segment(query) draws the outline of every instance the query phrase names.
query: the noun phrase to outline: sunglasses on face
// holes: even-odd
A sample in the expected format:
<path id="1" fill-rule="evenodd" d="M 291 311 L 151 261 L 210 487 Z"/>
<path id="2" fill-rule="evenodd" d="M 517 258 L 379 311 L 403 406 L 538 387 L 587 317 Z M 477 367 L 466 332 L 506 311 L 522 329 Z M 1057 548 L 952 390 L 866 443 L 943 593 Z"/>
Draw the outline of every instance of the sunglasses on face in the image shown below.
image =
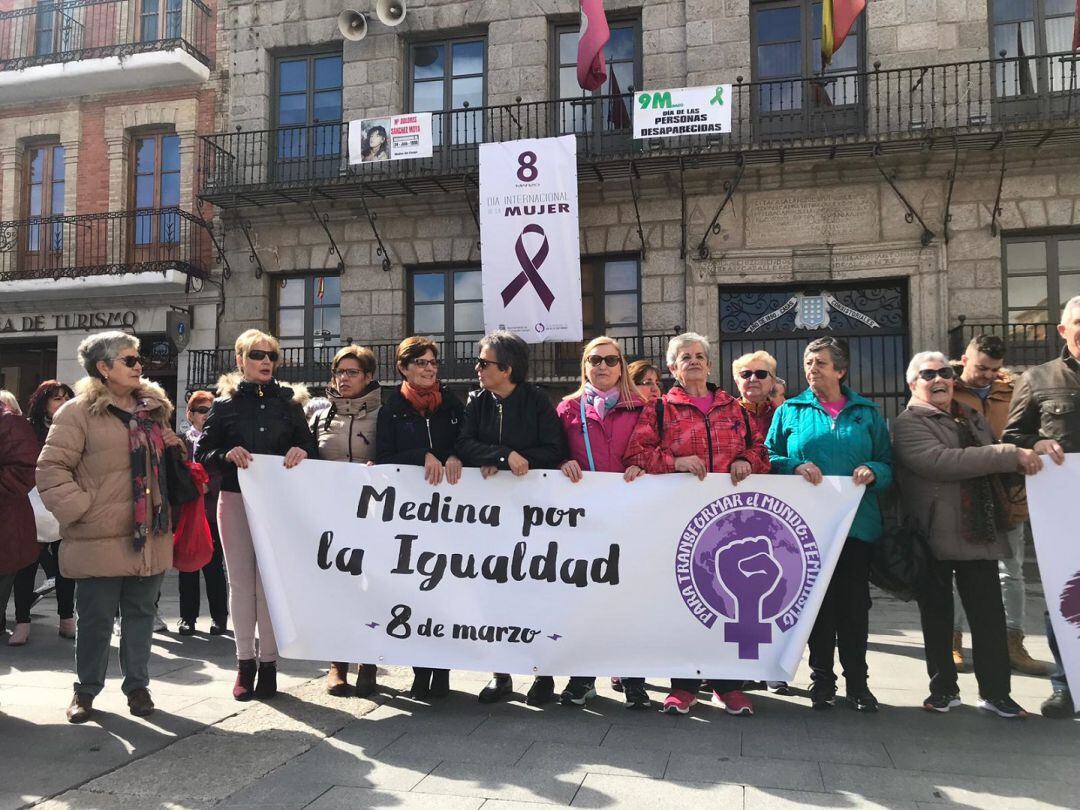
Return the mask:
<path id="1" fill-rule="evenodd" d="M 497 367 L 500 371 L 505 370 L 505 364 L 480 358 L 476 358 L 475 362 L 475 366 L 478 370 L 482 371 L 486 370 L 488 366 L 493 365 Z"/>
<path id="2" fill-rule="evenodd" d="M 950 380 L 954 378 L 955 373 L 952 367 L 946 366 L 939 369 L 926 369 L 918 371 L 918 377 L 924 381 L 929 382 L 935 379 L 935 377 L 939 377 L 944 380 Z"/>
<path id="3" fill-rule="evenodd" d="M 211 409 L 209 406 L 198 406 L 190 409 L 191 413 L 194 414 L 205 415 L 209 413 Z"/>
<path id="4" fill-rule="evenodd" d="M 363 373 L 360 369 L 348 368 L 338 369 L 333 370 L 332 375 L 335 377 L 345 377 L 350 379 L 354 379 L 358 377 Z"/>
<path id="5" fill-rule="evenodd" d="M 121 363 L 128 368 L 133 368 L 137 365 L 142 365 L 143 361 L 141 357 L 133 355 L 131 356 L 125 356 L 116 358 L 117 362 Z"/>
<path id="6" fill-rule="evenodd" d="M 764 380 L 771 376 L 770 372 L 766 370 L 747 370 L 739 371 L 739 376 L 744 380 L 750 380 L 751 378 L 755 378 L 759 380 Z"/>
<path id="7" fill-rule="evenodd" d="M 247 354 L 247 358 L 256 361 L 261 361 L 265 359 L 269 359 L 273 363 L 277 362 L 279 358 L 279 352 L 272 350 L 269 351 L 265 350 L 252 349 Z"/>
<path id="8" fill-rule="evenodd" d="M 412 361 L 413 365 L 420 369 L 425 369 L 429 367 L 436 369 L 439 367 L 440 361 L 437 359 L 417 359 Z"/>
<path id="9" fill-rule="evenodd" d="M 594 368 L 604 364 L 608 367 L 611 368 L 618 366 L 621 358 L 617 355 L 602 356 L 598 355 L 589 355 L 586 361 Z"/>

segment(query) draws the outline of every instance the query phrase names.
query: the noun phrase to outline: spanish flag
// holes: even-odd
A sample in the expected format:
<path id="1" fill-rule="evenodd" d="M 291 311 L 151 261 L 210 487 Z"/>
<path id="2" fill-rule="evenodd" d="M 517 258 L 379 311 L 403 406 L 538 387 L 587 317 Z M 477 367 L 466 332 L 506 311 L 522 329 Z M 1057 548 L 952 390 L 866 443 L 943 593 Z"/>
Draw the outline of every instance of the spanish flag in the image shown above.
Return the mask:
<path id="1" fill-rule="evenodd" d="M 859 16 L 866 7 L 866 0 L 823 0 L 822 7 L 822 30 L 821 43 L 823 68 L 829 65 L 834 54 L 839 51 Z"/>

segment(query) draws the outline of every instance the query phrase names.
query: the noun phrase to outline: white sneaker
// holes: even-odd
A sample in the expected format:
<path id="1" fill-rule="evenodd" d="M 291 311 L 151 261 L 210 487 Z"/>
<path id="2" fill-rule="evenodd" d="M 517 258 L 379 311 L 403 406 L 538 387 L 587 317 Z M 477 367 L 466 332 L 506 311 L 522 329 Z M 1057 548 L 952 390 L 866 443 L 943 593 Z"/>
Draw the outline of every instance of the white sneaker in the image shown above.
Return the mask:
<path id="1" fill-rule="evenodd" d="M 120 637 L 121 633 L 121 625 L 120 618 L 117 616 L 114 620 L 113 632 L 113 636 Z"/>

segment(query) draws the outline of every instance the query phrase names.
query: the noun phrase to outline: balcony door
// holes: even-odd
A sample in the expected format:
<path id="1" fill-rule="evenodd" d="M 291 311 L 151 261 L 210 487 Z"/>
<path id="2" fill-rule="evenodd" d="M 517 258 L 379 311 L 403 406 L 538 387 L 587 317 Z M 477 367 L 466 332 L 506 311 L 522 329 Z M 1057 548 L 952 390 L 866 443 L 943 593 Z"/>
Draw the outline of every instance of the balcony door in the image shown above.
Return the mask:
<path id="1" fill-rule="evenodd" d="M 327 383 L 331 362 L 341 343 L 341 278 L 337 275 L 282 276 L 276 288 L 276 328 L 283 354 L 277 374 L 280 379 L 291 382 L 302 382 L 317 385 Z"/>
<path id="2" fill-rule="evenodd" d="M 139 41 L 144 43 L 180 39 L 183 31 L 182 20 L 184 0 L 139 0 Z"/>
<path id="3" fill-rule="evenodd" d="M 512 117 L 501 112 L 489 111 L 489 120 L 485 122 L 486 80 L 486 38 L 469 38 L 414 43 L 409 49 L 409 85 L 407 89 L 407 102 L 412 112 L 432 112 L 433 144 L 435 150 L 443 153 L 443 165 L 463 168 L 475 165 L 477 158 L 476 144 L 489 140 L 500 141 L 523 137 Z"/>
<path id="4" fill-rule="evenodd" d="M 865 83 L 859 75 L 863 62 L 863 17 L 859 18 L 840 50 L 834 54 L 830 65 L 822 70 L 821 39 L 821 3 L 808 0 L 780 0 L 751 4 L 751 31 L 754 86 L 751 101 L 754 118 L 754 130 L 756 139 L 831 136 L 857 133 L 863 130 L 865 114 Z"/>
<path id="5" fill-rule="evenodd" d="M 134 210 L 129 240 L 133 264 L 163 261 L 176 257 L 180 242 L 181 221 L 178 210 L 180 203 L 180 140 L 178 135 L 164 132 L 137 136 L 133 139 L 132 206 Z"/>
<path id="6" fill-rule="evenodd" d="M 35 33 L 34 56 L 45 56 L 77 50 L 83 47 L 84 26 L 76 17 L 81 13 L 72 0 L 39 0 L 35 17 Z"/>
<path id="7" fill-rule="evenodd" d="M 275 129 L 274 162 L 271 175 L 274 182 L 302 182 L 313 179 L 337 177 L 341 169 L 342 155 L 341 133 L 342 129 L 342 57 L 340 53 L 318 53 L 277 59 L 275 67 Z"/>
<path id="8" fill-rule="evenodd" d="M 26 222 L 22 244 L 22 269 L 32 272 L 62 267 L 64 263 L 65 237 L 65 227 L 63 223 L 65 183 L 65 147 L 55 144 L 38 144 L 26 148 L 24 203 Z"/>

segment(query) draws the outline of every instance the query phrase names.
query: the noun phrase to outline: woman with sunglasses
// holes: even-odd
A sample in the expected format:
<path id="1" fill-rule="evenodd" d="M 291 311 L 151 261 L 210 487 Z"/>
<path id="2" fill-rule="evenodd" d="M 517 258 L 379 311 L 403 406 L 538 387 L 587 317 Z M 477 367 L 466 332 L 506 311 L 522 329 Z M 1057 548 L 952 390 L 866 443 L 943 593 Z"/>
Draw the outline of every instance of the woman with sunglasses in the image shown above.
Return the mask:
<path id="1" fill-rule="evenodd" d="M 285 468 L 294 468 L 305 458 L 317 458 L 318 451 L 295 390 L 279 384 L 273 377 L 281 354 L 277 338 L 252 328 L 239 335 L 234 346 L 238 371 L 223 376 L 217 385 L 218 395 L 207 417 L 194 458 L 208 468 L 217 467 L 221 472 L 221 490 L 218 505 L 218 523 L 229 581 L 230 605 L 239 668 L 232 692 L 237 701 L 271 697 L 277 693 L 276 667 L 277 646 L 236 471 L 255 463 L 253 454 L 282 456 Z"/>
<path id="2" fill-rule="evenodd" d="M 643 408 L 624 457 L 626 464 L 635 464 L 651 474 L 686 472 L 703 481 L 708 473 L 728 473 L 735 486 L 753 473 L 768 473 L 769 467 L 763 434 L 755 428 L 733 396 L 709 382 L 710 364 L 710 343 L 706 337 L 690 332 L 671 338 L 665 356 L 676 383 L 656 405 Z M 716 701 L 731 715 L 753 715 L 753 704 L 743 691 L 741 680 L 708 679 L 708 684 Z M 701 678 L 672 678 L 670 692 L 663 704 L 663 713 L 686 714 L 697 701 Z"/>
<path id="3" fill-rule="evenodd" d="M 205 581 L 207 600 L 211 618 L 209 634 L 213 636 L 221 635 L 226 631 L 228 615 L 228 587 L 225 575 L 224 560 L 217 518 L 217 510 L 222 480 L 221 470 L 213 464 L 207 471 L 210 478 L 204 498 L 204 506 L 214 545 L 212 560 L 200 570 Z M 178 635 L 187 636 L 194 635 L 200 610 L 200 571 L 178 573 L 179 604 L 181 617 L 178 627 Z M 190 458 L 194 458 L 199 444 L 203 436 L 203 429 L 214 401 L 214 395 L 207 391 L 195 391 L 188 400 L 186 414 L 190 426 L 184 437 Z"/>
<path id="4" fill-rule="evenodd" d="M 883 533 L 878 495 L 892 484 L 892 454 L 887 426 L 876 404 L 852 390 L 846 383 L 850 361 L 846 340 L 828 337 L 813 340 L 804 351 L 804 369 L 809 388 L 784 403 L 775 413 L 767 440 L 773 471 L 782 474 L 797 474 L 816 487 L 826 476 L 848 476 L 865 490 L 809 638 L 809 659 L 812 683 L 810 695 L 813 708 L 821 710 L 834 706 L 836 697 L 836 677 L 833 671 L 834 653 L 838 652 L 845 679 L 848 706 L 860 712 L 877 712 L 879 703 L 868 687 L 867 648 L 870 601 L 868 564 L 872 545 Z"/>
<path id="5" fill-rule="evenodd" d="M 919 600 L 930 691 L 922 706 L 928 711 L 944 713 L 961 704 L 956 666 L 952 656 L 953 605 L 953 578 L 971 626 L 976 676 L 982 709 L 1007 718 L 1027 716 L 1025 711 L 1010 698 L 1011 679 L 1006 622 L 1000 591 L 998 562 L 1011 554 L 1006 532 L 1009 525 L 1009 498 L 999 475 L 1011 473 L 1035 475 L 1043 466 L 1035 451 L 995 442 L 988 422 L 980 413 L 954 400 L 954 369 L 940 352 L 922 352 L 912 357 L 906 376 L 912 396 L 906 409 L 892 423 L 897 481 L 904 511 L 926 535 L 933 555 L 935 576 Z"/>
<path id="6" fill-rule="evenodd" d="M 456 445 L 456 453 L 466 467 L 479 467 L 484 479 L 508 469 L 514 476 L 524 476 L 532 469 L 555 469 L 567 459 L 567 450 L 562 425 L 547 394 L 527 381 L 529 360 L 527 345 L 517 336 L 505 331 L 496 331 L 480 339 L 476 370 L 481 390 L 470 392 L 464 411 L 462 426 Z M 493 703 L 513 693 L 513 684 L 510 674 L 496 673 L 477 698 L 482 703 Z M 550 702 L 554 697 L 554 680 L 551 676 L 538 675 L 527 693 L 527 704 L 537 706 Z"/>
<path id="7" fill-rule="evenodd" d="M 630 381 L 637 389 L 638 393 L 646 403 L 650 403 L 663 396 L 663 391 L 660 383 L 662 376 L 660 369 L 650 361 L 641 359 L 629 364 L 627 370 Z"/>
<path id="8" fill-rule="evenodd" d="M 585 346 L 581 364 L 581 385 L 576 391 L 565 397 L 556 410 L 563 427 L 569 451 L 569 459 L 562 464 L 561 470 L 573 483 L 582 480 L 583 470 L 621 474 L 628 483 L 645 472 L 639 466 L 623 464 L 623 456 L 639 417 L 644 401 L 630 381 L 630 373 L 618 343 L 610 337 L 602 336 L 592 340 Z M 595 677 L 572 676 L 561 696 L 561 704 L 583 706 L 596 695 Z M 623 677 L 620 681 L 628 709 L 647 709 L 651 704 L 642 679 Z"/>
<path id="9" fill-rule="evenodd" d="M 65 577 L 76 579 L 77 628 L 75 658 L 77 678 L 66 716 L 71 723 L 85 723 L 93 714 L 93 700 L 104 688 L 116 615 L 120 616 L 120 661 L 129 712 L 137 717 L 151 714 L 155 708 L 148 689 L 151 642 L 157 599 L 164 573 L 173 563 L 173 540 L 164 455 L 167 447 L 183 448 L 183 442 L 169 427 L 173 408 L 161 387 L 143 377 L 138 338 L 113 330 L 85 338 L 78 347 L 78 359 L 88 376 L 76 384 L 77 397 L 56 411 L 37 465 L 36 479 L 43 504 L 55 516 L 61 527 L 60 567 Z"/>
<path id="10" fill-rule="evenodd" d="M 445 480 L 448 485 L 456 485 L 461 478 L 462 463 L 455 453 L 455 445 L 461 428 L 464 406 L 453 392 L 443 387 L 439 379 L 438 346 L 429 338 L 414 336 L 401 341 L 396 351 L 396 367 L 403 381 L 388 397 L 379 414 L 377 430 L 377 463 L 407 465 L 424 467 L 425 481 L 436 487 Z M 449 670 L 415 667 L 411 695 L 415 699 L 442 698 L 449 694 Z"/>
<path id="11" fill-rule="evenodd" d="M 311 425 L 318 447 L 319 458 L 323 460 L 367 464 L 373 464 L 376 458 L 376 425 L 382 402 L 380 385 L 376 379 L 376 358 L 371 349 L 351 344 L 335 353 L 331 367 L 331 380 L 326 392 L 330 404 L 328 408 L 312 417 Z M 338 697 L 354 696 L 367 697 L 377 690 L 377 668 L 375 664 L 359 664 L 355 689 L 350 685 L 348 679 L 351 664 L 347 662 L 331 662 L 327 677 L 327 692 Z"/>
<path id="12" fill-rule="evenodd" d="M 60 540 L 40 547 L 38 560 L 17 573 L 14 585 L 14 597 L 16 617 L 15 629 L 8 641 L 9 646 L 20 646 L 29 640 L 30 626 L 30 612 L 35 600 L 35 583 L 39 563 L 48 578 L 54 581 L 59 621 L 58 633 L 63 638 L 74 639 L 76 626 L 74 615 L 74 581 L 60 574 L 58 562 Z M 48 380 L 38 385 L 28 401 L 27 417 L 38 441 L 38 451 L 43 447 L 54 416 L 61 406 L 74 397 L 74 393 L 69 386 L 57 380 Z"/>

